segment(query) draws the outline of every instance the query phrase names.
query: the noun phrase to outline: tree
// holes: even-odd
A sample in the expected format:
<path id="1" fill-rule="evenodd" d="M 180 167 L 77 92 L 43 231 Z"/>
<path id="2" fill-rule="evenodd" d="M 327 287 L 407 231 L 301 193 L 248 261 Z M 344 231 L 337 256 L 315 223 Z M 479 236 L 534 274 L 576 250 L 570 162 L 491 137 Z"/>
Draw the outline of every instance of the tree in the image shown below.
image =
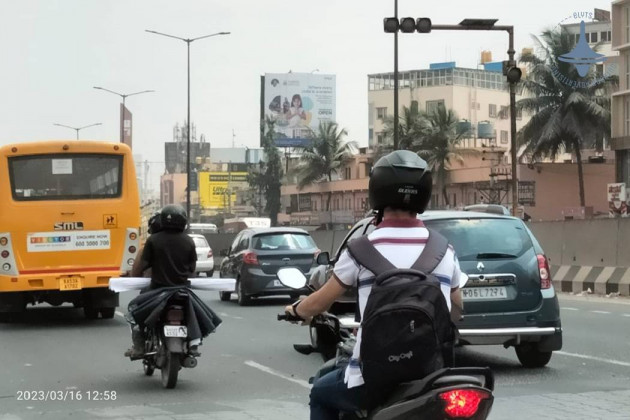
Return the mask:
<path id="1" fill-rule="evenodd" d="M 282 163 L 280 153 L 275 145 L 274 138 L 275 121 L 267 117 L 264 123 L 267 129 L 263 137 L 263 146 L 266 162 L 261 162 L 259 170 L 250 170 L 248 174 L 248 184 L 266 196 L 265 212 L 267 212 L 271 220 L 271 226 L 277 226 L 278 222 L 278 216 L 281 206 L 281 179 L 283 175 Z"/>
<path id="2" fill-rule="evenodd" d="M 304 148 L 300 161 L 296 169 L 298 176 L 298 190 L 302 190 L 306 186 L 323 180 L 332 181 L 333 174 L 337 174 L 340 169 L 351 160 L 354 149 L 358 148 L 357 142 L 343 139 L 347 134 L 346 129 L 339 129 L 338 124 L 334 122 L 321 122 L 316 133 L 312 136 L 310 144 Z M 326 211 L 330 211 L 330 204 L 333 191 L 329 191 L 327 199 Z"/>
<path id="3" fill-rule="evenodd" d="M 403 106 L 402 114 L 399 118 L 398 131 L 398 150 L 412 150 L 418 146 L 423 134 L 423 114 L 418 111 L 417 104 L 409 108 Z M 384 122 L 384 136 L 388 146 L 393 150 L 394 124 L 394 116 L 388 116 Z"/>
<path id="4" fill-rule="evenodd" d="M 437 183 L 440 187 L 446 206 L 451 205 L 446 190 L 448 178 L 448 170 L 452 161 L 457 161 L 463 163 L 464 160 L 460 153 L 464 152 L 473 153 L 479 153 L 475 150 L 456 147 L 467 134 L 458 130 L 458 117 L 452 110 L 448 110 L 443 106 L 438 106 L 436 110 L 428 114 L 422 114 L 421 126 L 420 131 L 422 136 L 415 151 L 426 160 L 431 167 Z"/>
<path id="5" fill-rule="evenodd" d="M 585 77 L 580 77 L 574 65 L 556 59 L 572 50 L 574 44 L 566 29 L 544 30 L 540 38 L 534 37 L 539 46 L 537 54 L 528 54 L 521 57 L 521 62 L 528 63 L 528 75 L 522 82 L 524 90 L 531 96 L 517 101 L 517 108 L 533 114 L 531 118 L 519 131 L 519 142 L 526 145 L 526 150 L 534 159 L 547 156 L 555 159 L 558 153 L 564 151 L 575 153 L 577 162 L 580 206 L 585 206 L 583 170 L 581 149 L 587 146 L 592 146 L 601 139 L 610 137 L 610 92 L 617 81 L 616 77 L 608 77 L 598 76 L 592 68 Z M 566 81 L 581 82 L 577 87 Z M 555 74 L 562 74 L 566 80 L 560 80 Z M 598 77 L 604 79 L 600 84 Z"/>

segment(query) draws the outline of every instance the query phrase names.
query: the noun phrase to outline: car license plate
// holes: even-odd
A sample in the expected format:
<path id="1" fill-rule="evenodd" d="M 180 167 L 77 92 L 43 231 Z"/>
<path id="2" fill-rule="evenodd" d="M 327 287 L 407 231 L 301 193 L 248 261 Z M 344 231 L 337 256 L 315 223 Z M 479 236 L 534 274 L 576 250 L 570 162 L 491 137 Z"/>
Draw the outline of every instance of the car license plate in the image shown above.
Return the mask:
<path id="1" fill-rule="evenodd" d="M 59 287 L 61 291 L 80 290 L 82 289 L 81 278 L 79 277 L 63 277 L 59 279 Z"/>
<path id="2" fill-rule="evenodd" d="M 282 285 L 282 283 L 278 280 L 274 280 L 273 283 L 273 287 L 281 287 Z"/>
<path id="3" fill-rule="evenodd" d="M 187 337 L 187 327 L 185 326 L 181 326 L 165 325 L 164 328 L 164 333 L 165 337 Z"/>
<path id="4" fill-rule="evenodd" d="M 507 299 L 507 292 L 506 287 L 475 287 L 473 288 L 466 288 L 462 289 L 462 294 L 463 300 L 467 301 L 478 300 L 490 300 Z"/>

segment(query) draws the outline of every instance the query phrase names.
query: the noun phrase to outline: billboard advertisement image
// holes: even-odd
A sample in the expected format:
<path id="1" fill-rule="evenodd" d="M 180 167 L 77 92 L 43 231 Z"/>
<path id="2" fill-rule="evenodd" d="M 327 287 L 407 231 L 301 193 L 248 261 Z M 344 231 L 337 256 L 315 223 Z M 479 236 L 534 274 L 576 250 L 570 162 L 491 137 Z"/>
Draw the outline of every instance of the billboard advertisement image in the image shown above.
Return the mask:
<path id="1" fill-rule="evenodd" d="M 628 217 L 627 204 L 626 187 L 626 183 L 611 183 L 607 185 L 607 189 L 609 206 L 609 217 L 613 218 L 618 217 Z"/>
<path id="2" fill-rule="evenodd" d="M 281 147 L 303 147 L 309 144 L 311 135 L 315 131 L 321 122 L 336 120 L 336 80 L 335 75 L 330 75 L 306 73 L 289 73 L 285 74 L 267 73 L 263 78 L 263 109 L 261 114 L 265 120 L 269 118 L 275 122 L 274 135 L 276 146 Z M 265 124 L 265 135 L 268 128 Z"/>
<path id="3" fill-rule="evenodd" d="M 218 211 L 218 212 L 227 210 L 236 204 L 236 191 L 249 188 L 247 181 L 247 172 L 199 172 L 199 194 L 200 206 L 204 209 Z"/>

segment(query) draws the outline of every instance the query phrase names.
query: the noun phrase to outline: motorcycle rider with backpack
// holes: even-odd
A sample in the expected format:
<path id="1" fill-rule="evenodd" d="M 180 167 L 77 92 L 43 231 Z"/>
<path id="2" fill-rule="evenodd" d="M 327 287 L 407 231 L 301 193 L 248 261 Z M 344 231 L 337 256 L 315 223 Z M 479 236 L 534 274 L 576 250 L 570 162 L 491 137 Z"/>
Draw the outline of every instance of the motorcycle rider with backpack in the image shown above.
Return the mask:
<path id="1" fill-rule="evenodd" d="M 377 213 L 375 223 L 378 228 L 365 237 L 351 241 L 336 263 L 333 274 L 323 287 L 304 299 L 286 307 L 285 311 L 306 320 L 325 311 L 349 288 L 357 287 L 359 312 L 362 321 L 352 356 L 348 365 L 326 374 L 315 382 L 310 394 L 311 420 L 338 419 L 340 412 L 353 412 L 371 408 L 379 404 L 398 383 L 421 378 L 434 371 L 452 363 L 455 329 L 450 317 L 451 301 L 461 308 L 459 287 L 461 273 L 455 252 L 442 235 L 426 228 L 416 215 L 425 211 L 431 197 L 432 178 L 426 162 L 413 152 L 399 150 L 382 157 L 373 167 L 369 182 L 369 198 L 371 206 Z"/>

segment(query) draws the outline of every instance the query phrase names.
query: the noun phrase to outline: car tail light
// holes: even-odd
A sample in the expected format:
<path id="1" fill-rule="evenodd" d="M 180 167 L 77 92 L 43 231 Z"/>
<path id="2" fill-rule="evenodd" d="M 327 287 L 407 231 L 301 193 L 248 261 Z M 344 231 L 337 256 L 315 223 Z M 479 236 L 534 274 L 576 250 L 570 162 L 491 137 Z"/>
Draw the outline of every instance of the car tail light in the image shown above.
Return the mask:
<path id="1" fill-rule="evenodd" d="M 213 257 L 213 253 L 212 250 L 209 250 L 207 256 L 207 258 L 209 258 Z"/>
<path id="2" fill-rule="evenodd" d="M 247 252 L 243 257 L 243 263 L 253 265 L 258 265 L 257 255 L 255 253 L 251 252 Z"/>
<path id="3" fill-rule="evenodd" d="M 549 289 L 552 284 L 550 273 L 549 265 L 547 259 L 544 255 L 539 254 L 537 256 L 540 279 L 541 289 Z"/>
<path id="4" fill-rule="evenodd" d="M 184 319 L 184 311 L 181 309 L 169 309 L 167 312 L 166 317 L 166 321 L 169 323 L 173 323 L 182 322 Z"/>
<path id="5" fill-rule="evenodd" d="M 475 415 L 482 400 L 490 397 L 490 393 L 486 391 L 475 389 L 455 389 L 439 394 L 439 396 L 446 404 L 444 411 L 447 415 L 453 418 L 469 418 Z"/>

